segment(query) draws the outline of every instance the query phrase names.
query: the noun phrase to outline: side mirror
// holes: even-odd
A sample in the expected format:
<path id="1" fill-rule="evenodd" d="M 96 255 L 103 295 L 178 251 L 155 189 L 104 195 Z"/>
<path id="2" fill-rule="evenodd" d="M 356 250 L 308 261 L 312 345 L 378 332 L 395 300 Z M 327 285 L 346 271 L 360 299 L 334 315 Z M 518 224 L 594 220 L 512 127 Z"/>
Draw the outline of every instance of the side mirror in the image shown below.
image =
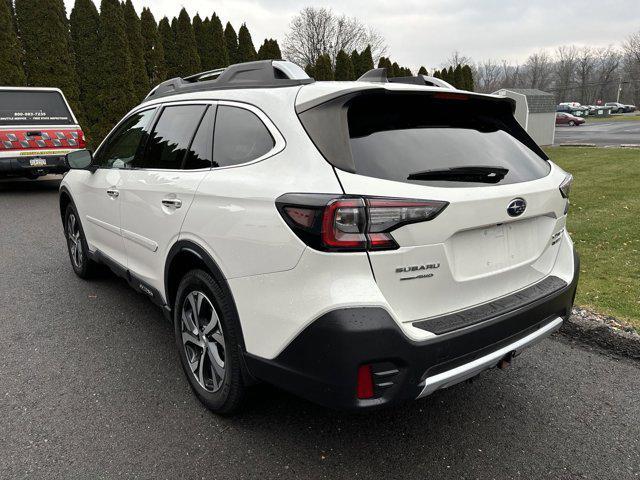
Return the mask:
<path id="1" fill-rule="evenodd" d="M 68 167 L 72 169 L 93 170 L 89 167 L 91 167 L 93 163 L 93 159 L 92 152 L 88 150 L 78 150 L 68 153 L 66 156 L 66 162 Z"/>

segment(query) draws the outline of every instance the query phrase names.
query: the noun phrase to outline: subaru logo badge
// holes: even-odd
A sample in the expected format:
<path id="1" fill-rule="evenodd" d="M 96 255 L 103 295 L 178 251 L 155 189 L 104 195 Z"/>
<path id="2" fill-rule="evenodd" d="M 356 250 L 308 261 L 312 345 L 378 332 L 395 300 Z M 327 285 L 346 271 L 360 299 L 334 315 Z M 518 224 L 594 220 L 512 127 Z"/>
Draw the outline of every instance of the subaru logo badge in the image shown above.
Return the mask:
<path id="1" fill-rule="evenodd" d="M 507 208 L 507 213 L 512 217 L 516 217 L 522 215 L 526 209 L 526 201 L 522 198 L 517 198 L 512 200 L 509 204 Z"/>

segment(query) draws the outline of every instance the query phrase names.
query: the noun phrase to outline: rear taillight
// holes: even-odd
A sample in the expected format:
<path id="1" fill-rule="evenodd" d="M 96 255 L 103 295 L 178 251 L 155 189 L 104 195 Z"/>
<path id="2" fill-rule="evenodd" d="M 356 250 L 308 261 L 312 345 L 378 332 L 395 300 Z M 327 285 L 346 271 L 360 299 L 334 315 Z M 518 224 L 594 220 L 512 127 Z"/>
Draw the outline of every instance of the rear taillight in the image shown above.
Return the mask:
<path id="1" fill-rule="evenodd" d="M 432 220 L 447 206 L 447 202 L 374 197 L 346 196 L 336 197 L 331 195 L 315 194 L 286 194 L 277 199 L 276 204 L 285 221 L 304 242 L 315 249 L 326 251 L 356 251 L 397 249 L 398 245 L 390 232 L 407 224 Z"/>
<path id="2" fill-rule="evenodd" d="M 573 182 L 573 177 L 571 174 L 567 174 L 567 175 L 559 187 L 562 197 L 568 199 L 569 197 Z"/>

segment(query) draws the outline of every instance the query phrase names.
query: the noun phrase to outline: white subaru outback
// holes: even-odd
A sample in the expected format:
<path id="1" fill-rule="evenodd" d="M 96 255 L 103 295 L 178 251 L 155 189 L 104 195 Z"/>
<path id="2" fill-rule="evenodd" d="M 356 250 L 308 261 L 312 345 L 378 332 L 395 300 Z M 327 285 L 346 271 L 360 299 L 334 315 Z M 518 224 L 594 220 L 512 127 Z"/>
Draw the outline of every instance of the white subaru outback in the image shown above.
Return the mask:
<path id="1" fill-rule="evenodd" d="M 163 309 L 174 326 L 176 343 L 186 376 L 200 400 L 214 412 L 229 413 L 237 409 L 247 386 L 262 380 L 326 406 L 364 410 L 418 398 L 509 362 L 519 351 L 557 330 L 570 313 L 576 289 L 579 263 L 565 227 L 571 176 L 552 163 L 514 119 L 511 99 L 455 90 L 430 76 L 387 80 L 382 70 L 372 70 L 356 82 L 315 82 L 289 62 L 260 61 L 162 83 L 115 127 L 92 156 L 87 150 L 67 155 L 70 170 L 60 186 L 60 208 L 73 270 L 84 279 L 100 264 L 106 264 Z"/>

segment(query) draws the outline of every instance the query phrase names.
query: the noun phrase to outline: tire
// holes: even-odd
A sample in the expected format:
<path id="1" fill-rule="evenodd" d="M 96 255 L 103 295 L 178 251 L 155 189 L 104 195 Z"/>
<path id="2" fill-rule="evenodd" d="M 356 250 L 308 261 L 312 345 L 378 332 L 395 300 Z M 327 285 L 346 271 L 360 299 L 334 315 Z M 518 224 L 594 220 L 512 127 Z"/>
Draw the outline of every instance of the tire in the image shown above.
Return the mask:
<path id="1" fill-rule="evenodd" d="M 572 120 L 568 122 L 568 125 L 571 126 L 575 126 L 575 122 Z"/>
<path id="2" fill-rule="evenodd" d="M 243 381 L 239 322 L 232 301 L 211 275 L 203 270 L 192 270 L 183 277 L 178 288 L 174 308 L 174 333 L 181 364 L 193 391 L 199 399 L 208 409 L 217 414 L 227 415 L 237 412 L 242 402 L 246 388 Z"/>
<path id="3" fill-rule="evenodd" d="M 617 112 L 617 113 L 621 114 L 625 113 L 625 112 L 623 108 L 619 108 Z"/>
<path id="4" fill-rule="evenodd" d="M 64 223 L 64 229 L 70 261 L 73 269 L 76 275 L 81 278 L 86 279 L 92 278 L 95 274 L 98 268 L 98 264 L 89 258 L 87 254 L 89 250 L 86 242 L 86 238 L 77 211 L 73 205 L 69 204 L 65 210 Z"/>

